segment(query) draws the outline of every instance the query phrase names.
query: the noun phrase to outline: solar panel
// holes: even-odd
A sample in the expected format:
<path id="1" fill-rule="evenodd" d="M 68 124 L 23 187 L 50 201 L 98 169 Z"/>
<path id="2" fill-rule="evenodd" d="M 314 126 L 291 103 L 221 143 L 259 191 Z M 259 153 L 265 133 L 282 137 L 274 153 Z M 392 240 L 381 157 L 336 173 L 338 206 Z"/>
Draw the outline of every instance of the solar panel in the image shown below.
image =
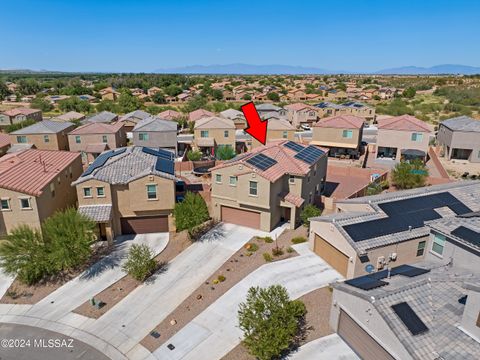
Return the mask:
<path id="1" fill-rule="evenodd" d="M 82 175 L 82 176 L 86 176 L 91 174 L 92 172 L 98 168 L 103 166 L 111 157 L 118 155 L 126 151 L 126 148 L 120 148 L 122 149 L 108 151 L 103 153 L 97 157 L 94 161 L 86 170 Z"/>
<path id="2" fill-rule="evenodd" d="M 408 303 L 404 302 L 390 306 L 393 310 L 408 329 L 414 336 L 428 331 L 428 328 L 413 310 Z"/>
<path id="3" fill-rule="evenodd" d="M 145 153 L 150 155 L 157 156 L 158 152 L 155 150 L 151 148 L 145 147 L 144 148 L 143 146 L 142 151 Z"/>
<path id="4" fill-rule="evenodd" d="M 263 154 L 258 154 L 246 160 L 246 162 L 254 166 L 263 171 L 267 170 L 269 168 L 277 163 L 277 161 Z"/>
<path id="5" fill-rule="evenodd" d="M 443 193 L 433 194 L 378 204 L 379 208 L 389 217 L 343 226 L 344 230 L 348 233 L 352 240 L 356 242 L 391 234 L 409 230 L 410 225 L 413 229 L 419 228 L 424 226 L 425 221 L 438 219 L 442 216 L 433 209 L 444 207 L 448 207 L 458 215 L 468 213 L 472 211 L 450 193 L 445 192 Z"/>
<path id="6" fill-rule="evenodd" d="M 476 246 L 480 246 L 480 233 L 479 233 L 468 228 L 463 226 L 459 226 L 451 232 L 451 234 L 460 238 Z"/>
<path id="7" fill-rule="evenodd" d="M 409 277 L 413 277 L 421 275 L 430 272 L 430 270 L 428 269 L 423 269 L 408 265 L 402 265 L 397 267 L 396 267 L 391 270 L 391 275 L 401 275 Z"/>
<path id="8" fill-rule="evenodd" d="M 304 146 L 301 145 L 292 141 L 289 141 L 285 143 L 284 142 L 283 146 L 292 150 L 296 152 L 298 152 L 304 149 Z"/>
<path id="9" fill-rule="evenodd" d="M 156 162 L 155 169 L 158 171 L 173 175 L 175 174 L 174 166 L 174 162 L 172 160 L 168 160 L 161 157 L 158 157 Z"/>
<path id="10" fill-rule="evenodd" d="M 353 286 L 366 291 L 379 287 L 384 286 L 388 284 L 387 282 L 381 280 L 375 279 L 367 275 L 365 276 L 364 276 L 345 281 L 346 284 Z"/>
<path id="11" fill-rule="evenodd" d="M 314 163 L 318 160 L 318 158 L 325 154 L 324 153 L 324 152 L 318 148 L 312 145 L 311 145 L 298 152 L 294 157 L 310 165 Z"/>

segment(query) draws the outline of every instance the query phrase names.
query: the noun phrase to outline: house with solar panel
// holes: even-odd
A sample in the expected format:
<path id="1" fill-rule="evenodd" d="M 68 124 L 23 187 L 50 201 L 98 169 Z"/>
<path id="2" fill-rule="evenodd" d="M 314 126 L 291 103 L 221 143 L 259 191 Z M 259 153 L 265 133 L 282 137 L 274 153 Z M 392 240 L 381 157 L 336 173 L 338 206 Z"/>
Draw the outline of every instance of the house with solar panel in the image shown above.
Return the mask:
<path id="1" fill-rule="evenodd" d="M 172 151 L 175 154 L 177 154 L 177 122 L 163 119 L 153 116 L 152 116 L 138 122 L 132 131 L 133 137 L 133 144 L 136 146 L 143 146 L 155 148 L 160 148 Z"/>
<path id="2" fill-rule="evenodd" d="M 337 213 L 322 216 L 311 219 L 309 243 L 311 249 L 346 278 L 351 278 L 387 268 L 387 267 L 413 263 L 423 260 L 430 245 L 430 229 L 425 225 L 428 221 L 480 211 L 480 182 L 459 182 L 359 198 L 337 201 Z"/>
<path id="3" fill-rule="evenodd" d="M 246 153 L 242 154 L 211 169 L 212 177 L 211 203 L 212 217 L 218 220 L 271 232 L 281 222 L 288 221 L 292 230 L 298 224 L 301 210 L 308 204 L 313 204 L 323 191 L 325 184 L 327 165 L 327 155 L 324 149 L 314 146 L 307 146 L 286 140 L 272 142 Z"/>
<path id="4" fill-rule="evenodd" d="M 430 241 L 424 249 L 426 255 L 423 261 L 410 265 L 396 265 L 339 283 L 332 284 L 333 294 L 330 318 L 330 325 L 362 359 L 477 359 L 480 351 L 480 211 L 451 216 L 426 222 L 430 232 Z"/>
<path id="5" fill-rule="evenodd" d="M 86 164 L 90 163 L 104 151 L 116 149 L 127 145 L 127 139 L 125 129 L 121 123 L 112 124 L 100 123 L 97 122 L 93 123 L 88 123 L 78 127 L 68 133 L 68 139 L 70 151 L 75 152 L 80 152 L 82 155 L 82 161 Z"/>
<path id="6" fill-rule="evenodd" d="M 69 147 L 67 134 L 75 128 L 74 124 L 70 122 L 61 122 L 49 120 L 43 120 L 10 133 L 11 144 L 15 144 L 23 146 L 33 147 L 42 150 L 69 150 Z"/>
<path id="7" fill-rule="evenodd" d="M 480 121 L 466 116 L 461 116 L 454 118 L 448 119 L 440 123 L 437 135 L 437 141 L 442 150 L 441 152 L 444 157 L 449 160 L 467 160 L 474 163 L 480 163 Z"/>
<path id="8" fill-rule="evenodd" d="M 112 241 L 117 236 L 123 234 L 149 233 L 169 231 L 169 218 L 175 204 L 175 191 L 176 181 L 174 167 L 174 155 L 171 151 L 134 146 L 105 152 L 98 157 L 72 185 L 76 187 L 79 206 L 79 212 L 89 217 L 98 224 L 98 234 L 101 239 Z"/>
<path id="9" fill-rule="evenodd" d="M 214 156 L 218 147 L 230 147 L 235 149 L 235 134 L 236 128 L 233 120 L 221 117 L 212 116 L 210 117 L 205 117 L 200 119 L 195 122 L 194 131 L 194 140 L 193 144 L 196 149 L 201 151 L 205 155 L 210 156 Z"/>

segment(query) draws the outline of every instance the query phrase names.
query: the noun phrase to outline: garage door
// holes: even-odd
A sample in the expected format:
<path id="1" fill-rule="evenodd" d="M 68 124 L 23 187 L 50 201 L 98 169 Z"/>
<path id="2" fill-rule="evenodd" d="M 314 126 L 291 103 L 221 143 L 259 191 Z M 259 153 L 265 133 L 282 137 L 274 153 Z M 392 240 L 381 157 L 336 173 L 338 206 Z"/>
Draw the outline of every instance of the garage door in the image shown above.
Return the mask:
<path id="1" fill-rule="evenodd" d="M 342 309 L 340 312 L 339 324 L 337 333 L 363 360 L 375 360 L 379 359 L 386 360 L 395 360 L 395 359 L 348 315 Z"/>
<path id="2" fill-rule="evenodd" d="M 122 234 L 140 234 L 145 233 L 164 232 L 168 231 L 168 216 L 155 216 L 153 217 L 143 217 L 125 218 L 121 218 L 121 228 Z"/>
<path id="3" fill-rule="evenodd" d="M 260 213 L 258 213 L 246 210 L 233 208 L 224 206 L 222 206 L 221 211 L 221 220 L 228 223 L 231 223 L 248 227 L 258 229 L 260 228 Z"/>
<path id="4" fill-rule="evenodd" d="M 314 248 L 314 252 L 327 262 L 331 266 L 335 269 L 341 274 L 346 277 L 348 268 L 348 257 L 322 238 L 317 235 L 316 234 Z"/>

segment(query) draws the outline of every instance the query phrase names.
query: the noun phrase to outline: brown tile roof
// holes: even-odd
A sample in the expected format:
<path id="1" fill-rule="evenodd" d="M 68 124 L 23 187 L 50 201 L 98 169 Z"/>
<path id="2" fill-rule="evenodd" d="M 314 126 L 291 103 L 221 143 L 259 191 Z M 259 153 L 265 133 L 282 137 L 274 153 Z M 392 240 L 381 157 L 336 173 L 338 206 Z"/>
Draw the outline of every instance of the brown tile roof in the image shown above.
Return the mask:
<path id="1" fill-rule="evenodd" d="M 339 116 L 334 116 L 321 119 L 313 127 L 331 128 L 350 129 L 359 129 L 363 126 L 365 119 L 360 117 L 352 115 L 337 115 Z"/>
<path id="2" fill-rule="evenodd" d="M 242 164 L 246 167 L 256 171 L 257 174 L 272 182 L 274 182 L 286 174 L 304 176 L 310 171 L 311 166 L 300 160 L 295 158 L 296 152 L 282 145 L 289 140 L 281 140 L 267 143 L 267 145 L 258 147 L 247 153 L 240 155 L 233 159 L 216 166 L 211 170 L 215 170 L 234 165 Z M 277 161 L 277 163 L 264 171 L 261 170 L 253 166 L 245 161 L 258 154 L 261 153 Z M 321 149 L 325 152 L 324 156 L 327 156 L 327 149 Z"/>
<path id="3" fill-rule="evenodd" d="M 403 115 L 399 116 L 386 119 L 382 119 L 382 120 L 378 122 L 378 129 L 383 129 L 405 131 L 409 131 L 430 132 L 430 130 L 426 123 L 410 115 Z"/>
<path id="4" fill-rule="evenodd" d="M 123 126 L 121 122 L 115 124 L 97 123 L 88 123 L 77 128 L 70 132 L 69 134 L 75 135 L 90 134 L 113 134 L 118 132 Z"/>
<path id="5" fill-rule="evenodd" d="M 301 197 L 290 192 L 289 193 L 285 195 L 283 199 L 288 202 L 296 206 L 297 207 L 301 207 L 305 200 Z"/>
<path id="6" fill-rule="evenodd" d="M 203 109 L 199 109 L 189 113 L 189 117 L 188 115 L 189 121 L 195 122 L 205 117 L 210 117 L 215 115 L 215 114 L 209 111 Z"/>
<path id="7" fill-rule="evenodd" d="M 41 110 L 36 109 L 22 108 L 14 108 L 16 109 L 11 109 L 3 112 L 3 114 L 7 115 L 8 116 L 15 116 L 23 114 L 23 115 L 27 115 L 39 112 Z"/>
<path id="8" fill-rule="evenodd" d="M 287 109 L 295 111 L 299 111 L 305 109 L 317 110 L 318 109 L 310 105 L 302 103 L 293 103 L 295 104 L 290 104 L 283 107 L 286 109 Z"/>
<path id="9" fill-rule="evenodd" d="M 32 149 L 6 155 L 0 159 L 0 188 L 7 189 L 36 196 L 40 196 L 44 188 L 77 158 L 80 157 L 80 153 L 75 153 L 64 151 L 41 150 Z"/>
<path id="10" fill-rule="evenodd" d="M 172 110 L 165 110 L 167 111 L 160 112 L 157 116 L 157 117 L 168 120 L 175 120 L 181 118 L 183 115 L 179 112 Z"/>

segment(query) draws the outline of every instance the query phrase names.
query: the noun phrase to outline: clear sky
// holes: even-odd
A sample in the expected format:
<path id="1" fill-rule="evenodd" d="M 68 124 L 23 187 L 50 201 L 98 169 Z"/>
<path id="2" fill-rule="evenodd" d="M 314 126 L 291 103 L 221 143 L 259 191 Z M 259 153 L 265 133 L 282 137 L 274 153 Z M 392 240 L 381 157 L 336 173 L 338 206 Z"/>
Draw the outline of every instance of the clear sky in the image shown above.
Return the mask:
<path id="1" fill-rule="evenodd" d="M 311 66 L 332 70 L 369 71 L 408 65 L 427 66 L 447 63 L 480 66 L 480 0 L 361 0 L 313 1 L 184 0 L 0 0 L 0 69 L 22 68 L 73 71 L 101 71 L 150 72 L 157 69 L 199 64 L 203 65 L 241 63 L 260 65 L 273 64 Z"/>

